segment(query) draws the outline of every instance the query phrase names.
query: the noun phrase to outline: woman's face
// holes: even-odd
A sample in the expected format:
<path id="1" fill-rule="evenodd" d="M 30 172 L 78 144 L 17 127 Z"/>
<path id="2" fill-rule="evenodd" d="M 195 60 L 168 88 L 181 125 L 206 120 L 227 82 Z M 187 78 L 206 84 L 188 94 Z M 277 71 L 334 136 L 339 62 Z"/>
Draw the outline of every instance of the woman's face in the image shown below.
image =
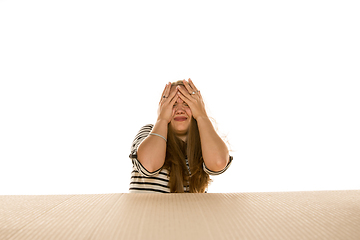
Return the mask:
<path id="1" fill-rule="evenodd" d="M 186 138 L 187 134 L 190 124 L 192 116 L 192 113 L 189 107 L 182 99 L 178 98 L 173 107 L 173 117 L 170 123 L 175 132 L 178 136 L 178 137 L 184 141 L 186 141 Z M 171 87 L 171 91 L 175 91 L 175 87 Z"/>

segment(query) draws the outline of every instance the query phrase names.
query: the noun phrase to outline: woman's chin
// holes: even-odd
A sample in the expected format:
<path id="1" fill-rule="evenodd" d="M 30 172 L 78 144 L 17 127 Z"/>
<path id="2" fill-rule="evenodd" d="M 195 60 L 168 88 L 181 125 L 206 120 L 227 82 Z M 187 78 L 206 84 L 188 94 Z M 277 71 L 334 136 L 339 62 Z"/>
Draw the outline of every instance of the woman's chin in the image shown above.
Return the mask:
<path id="1" fill-rule="evenodd" d="M 189 129 L 183 129 L 181 128 L 177 129 L 175 128 L 174 130 L 177 135 L 186 135 L 188 130 Z"/>
<path id="2" fill-rule="evenodd" d="M 180 126 L 176 124 L 173 125 L 174 132 L 178 135 L 186 135 L 188 131 L 188 126 Z"/>
<path id="3" fill-rule="evenodd" d="M 185 122 L 178 122 L 176 121 L 172 123 L 172 125 L 173 127 L 176 132 L 181 132 L 185 131 L 186 131 L 186 133 L 189 128 L 189 123 Z"/>

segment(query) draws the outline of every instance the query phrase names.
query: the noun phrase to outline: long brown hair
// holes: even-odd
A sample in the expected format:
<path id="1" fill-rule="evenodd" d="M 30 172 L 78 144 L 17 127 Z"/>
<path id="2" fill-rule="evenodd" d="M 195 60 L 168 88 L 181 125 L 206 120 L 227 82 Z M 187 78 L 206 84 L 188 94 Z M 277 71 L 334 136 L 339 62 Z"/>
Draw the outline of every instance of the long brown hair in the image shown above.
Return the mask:
<path id="1" fill-rule="evenodd" d="M 167 140 L 168 138 L 164 168 L 169 171 L 169 182 L 170 192 L 176 193 L 180 193 L 184 192 L 184 188 L 189 184 L 189 192 L 194 193 L 204 193 L 211 180 L 208 174 L 203 171 L 203 161 L 200 137 L 197 121 L 192 117 L 187 136 L 187 142 L 184 142 L 177 137 L 170 123 L 168 126 L 168 133 Z M 191 176 L 189 173 L 185 160 L 187 158 L 190 166 Z M 172 86 L 183 85 L 182 81 L 172 83 Z"/>

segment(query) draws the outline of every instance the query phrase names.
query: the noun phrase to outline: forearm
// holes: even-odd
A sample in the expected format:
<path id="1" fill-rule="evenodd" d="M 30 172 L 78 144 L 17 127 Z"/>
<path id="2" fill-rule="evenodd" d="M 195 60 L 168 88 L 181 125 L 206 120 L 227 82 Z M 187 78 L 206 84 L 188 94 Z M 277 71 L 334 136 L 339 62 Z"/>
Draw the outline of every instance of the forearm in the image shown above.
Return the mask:
<path id="1" fill-rule="evenodd" d="M 165 161 L 166 153 L 166 147 L 167 145 L 165 140 L 160 137 L 152 135 L 149 135 L 140 145 L 138 148 L 137 155 L 138 159 L 143 166 L 150 172 L 155 171 L 162 167 Z M 158 120 L 154 126 L 152 132 L 163 136 L 167 138 L 168 127 L 168 123 L 163 120 Z"/>
<path id="2" fill-rule="evenodd" d="M 208 117 L 197 117 L 197 121 L 200 134 L 202 153 L 205 164 L 210 170 L 215 171 L 219 171 L 225 168 L 228 163 L 229 159 L 229 152 L 227 147 L 223 140 L 219 136 L 216 132 L 211 122 Z"/>

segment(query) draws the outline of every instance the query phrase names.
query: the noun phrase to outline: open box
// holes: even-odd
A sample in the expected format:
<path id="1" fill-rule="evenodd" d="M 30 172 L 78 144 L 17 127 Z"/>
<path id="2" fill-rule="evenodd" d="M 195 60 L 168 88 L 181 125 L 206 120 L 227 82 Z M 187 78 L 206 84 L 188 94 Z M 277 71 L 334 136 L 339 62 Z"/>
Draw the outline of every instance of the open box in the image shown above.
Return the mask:
<path id="1" fill-rule="evenodd" d="M 289 192 L 259 193 L 252 193 L 154 194 L 117 193 L 111 194 L 12 196 L 0 196 L 0 239 L 150 239 L 289 239 L 360 239 L 360 190 L 355 190 L 341 191 Z"/>

